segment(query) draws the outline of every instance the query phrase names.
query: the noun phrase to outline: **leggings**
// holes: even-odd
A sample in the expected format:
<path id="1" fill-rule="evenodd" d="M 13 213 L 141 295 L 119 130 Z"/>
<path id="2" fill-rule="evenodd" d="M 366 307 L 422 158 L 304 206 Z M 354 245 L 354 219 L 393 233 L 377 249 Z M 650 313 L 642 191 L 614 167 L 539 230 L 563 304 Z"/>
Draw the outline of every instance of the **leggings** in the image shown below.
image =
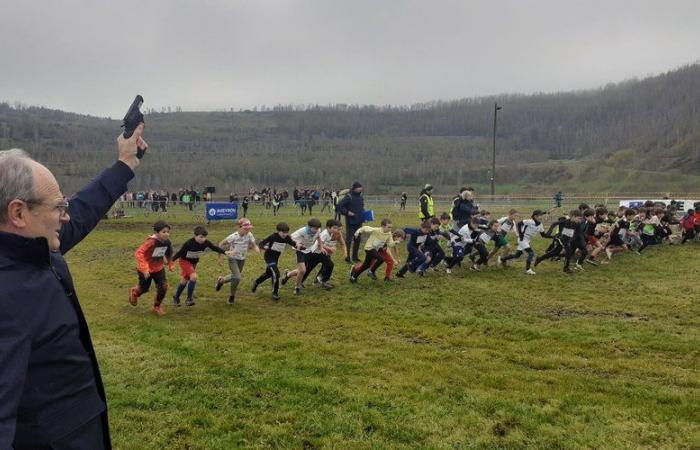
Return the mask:
<path id="1" fill-rule="evenodd" d="M 329 256 L 322 253 L 311 253 L 306 262 L 306 271 L 302 280 L 302 284 L 319 263 L 322 265 L 318 275 L 321 279 L 322 282 L 327 282 L 331 277 L 334 268 L 334 264 Z"/>
<path id="2" fill-rule="evenodd" d="M 459 264 L 463 261 L 465 253 L 471 247 L 466 247 L 452 243 L 452 256 L 448 257 L 445 257 L 446 262 L 449 269 Z"/>
<path id="3" fill-rule="evenodd" d="M 156 296 L 154 302 L 154 306 L 160 306 L 166 294 L 168 286 L 164 268 L 159 271 L 150 273 L 149 277 L 145 277 L 141 271 L 138 271 L 139 284 L 138 285 L 138 296 L 139 296 L 147 292 L 150 288 L 152 281 L 155 281 L 157 290 Z"/>
<path id="4" fill-rule="evenodd" d="M 366 254 L 365 259 L 361 264 L 357 264 L 353 267 L 352 272 L 352 277 L 359 277 L 363 272 L 371 267 L 375 259 L 378 260 L 384 260 L 383 256 L 375 249 L 365 250 Z"/>
<path id="5" fill-rule="evenodd" d="M 656 237 L 658 236 L 652 235 L 642 234 L 641 237 L 642 242 L 642 246 L 640 247 L 639 252 L 643 251 L 645 248 L 651 245 L 656 245 L 660 243 L 660 240 Z"/>
<path id="6" fill-rule="evenodd" d="M 374 272 L 384 263 L 386 263 L 385 278 L 390 278 L 394 267 L 394 261 L 392 257 L 386 249 L 381 249 L 378 253 L 384 259 L 374 260 L 370 271 Z"/>
<path id="7" fill-rule="evenodd" d="M 435 267 L 441 262 L 444 257 L 445 259 L 445 254 L 441 247 L 437 246 L 430 247 L 430 251 L 425 252 L 431 255 L 431 261 L 427 265 L 425 261 L 419 266 L 418 271 L 424 271 L 428 267 Z"/>
<path id="8" fill-rule="evenodd" d="M 242 277 L 242 273 L 245 262 L 245 260 L 240 260 L 232 258 L 229 258 L 228 261 L 231 274 L 224 277 L 223 280 L 224 283 L 231 283 L 230 292 L 230 296 L 235 296 L 237 289 Z"/>
<path id="9" fill-rule="evenodd" d="M 585 242 L 573 242 L 570 240 L 563 240 L 563 245 L 566 252 L 565 260 L 564 271 L 568 271 L 572 257 L 574 256 L 577 249 L 580 251 L 580 255 L 577 261 L 577 265 L 582 265 L 586 258 L 588 253 Z"/>
<path id="10" fill-rule="evenodd" d="M 529 247 L 528 247 L 523 250 L 518 249 L 514 254 L 506 256 L 501 259 L 503 261 L 507 261 L 512 259 L 516 259 L 523 255 L 525 251 L 528 255 L 526 261 L 526 270 L 530 269 L 532 261 L 535 255 L 534 251 Z"/>
<path id="11" fill-rule="evenodd" d="M 694 229 L 685 229 L 683 235 L 682 244 L 684 244 L 689 240 L 690 240 L 694 239 L 695 235 L 695 233 Z"/>
<path id="12" fill-rule="evenodd" d="M 487 263 L 488 261 L 488 257 L 489 255 L 485 245 L 480 242 L 478 242 L 474 244 L 474 249 L 476 249 L 479 255 L 479 259 L 474 263 L 477 265 L 482 265 Z"/>
<path id="13" fill-rule="evenodd" d="M 403 275 L 409 270 L 414 271 L 421 265 L 425 262 L 426 258 L 425 254 L 424 254 L 415 247 L 409 246 L 408 249 L 408 256 L 405 265 L 399 270 L 399 274 Z"/>
<path id="14" fill-rule="evenodd" d="M 548 259 L 555 257 L 560 256 L 563 249 L 564 249 L 564 245 L 560 239 L 555 238 L 550 245 L 546 253 L 536 258 L 535 265 L 537 265 L 541 262 Z"/>
<path id="15" fill-rule="evenodd" d="M 254 281 L 257 285 L 261 284 L 268 279 L 272 279 L 273 289 L 273 294 L 277 294 L 279 289 L 280 272 L 277 265 L 277 261 L 271 261 L 267 263 L 266 271 L 259 277 Z"/>

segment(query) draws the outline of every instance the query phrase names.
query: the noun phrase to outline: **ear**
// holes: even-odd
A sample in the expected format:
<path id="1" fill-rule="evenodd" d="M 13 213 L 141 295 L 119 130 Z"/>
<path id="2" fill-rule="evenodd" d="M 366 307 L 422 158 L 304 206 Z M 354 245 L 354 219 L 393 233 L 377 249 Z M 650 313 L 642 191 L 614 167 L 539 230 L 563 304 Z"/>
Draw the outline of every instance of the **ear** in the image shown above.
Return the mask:
<path id="1" fill-rule="evenodd" d="M 9 203 L 7 208 L 8 220 L 7 219 L 8 224 L 15 228 L 25 228 L 27 224 L 26 221 L 27 216 L 30 212 L 28 207 L 26 203 L 18 199 L 14 199 Z"/>

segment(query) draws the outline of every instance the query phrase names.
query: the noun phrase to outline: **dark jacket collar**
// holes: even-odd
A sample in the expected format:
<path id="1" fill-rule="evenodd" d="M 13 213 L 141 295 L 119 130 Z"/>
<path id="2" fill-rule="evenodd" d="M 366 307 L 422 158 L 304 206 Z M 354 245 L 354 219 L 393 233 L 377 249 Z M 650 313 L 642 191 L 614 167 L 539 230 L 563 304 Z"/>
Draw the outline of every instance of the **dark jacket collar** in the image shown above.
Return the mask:
<path id="1" fill-rule="evenodd" d="M 13 261 L 19 261 L 37 265 L 50 264 L 50 252 L 46 238 L 42 237 L 36 238 L 28 238 L 15 234 L 0 231 L 0 257 L 6 258 Z"/>

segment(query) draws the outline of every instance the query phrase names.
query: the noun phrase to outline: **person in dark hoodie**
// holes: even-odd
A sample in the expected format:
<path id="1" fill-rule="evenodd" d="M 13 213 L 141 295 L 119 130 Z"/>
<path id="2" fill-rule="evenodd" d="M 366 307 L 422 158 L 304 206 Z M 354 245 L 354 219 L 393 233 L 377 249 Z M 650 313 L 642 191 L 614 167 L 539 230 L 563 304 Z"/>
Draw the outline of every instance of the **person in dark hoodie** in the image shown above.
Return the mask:
<path id="1" fill-rule="evenodd" d="M 364 199 L 362 195 L 363 187 L 359 182 L 355 181 L 350 190 L 337 205 L 337 211 L 346 218 L 346 242 L 351 249 L 351 254 L 344 260 L 349 263 L 360 261 L 358 255 L 359 248 L 361 239 L 355 237 L 355 232 L 364 224 Z M 352 246 L 349 245 L 352 241 Z"/>

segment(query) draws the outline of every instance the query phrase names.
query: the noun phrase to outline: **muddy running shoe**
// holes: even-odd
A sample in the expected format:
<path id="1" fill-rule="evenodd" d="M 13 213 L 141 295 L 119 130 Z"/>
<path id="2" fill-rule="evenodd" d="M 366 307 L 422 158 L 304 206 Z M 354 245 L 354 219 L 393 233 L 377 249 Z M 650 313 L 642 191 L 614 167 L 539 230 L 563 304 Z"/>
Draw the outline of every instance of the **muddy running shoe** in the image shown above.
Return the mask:
<path id="1" fill-rule="evenodd" d="M 227 299 L 227 304 L 230 305 L 234 305 L 235 301 L 235 297 L 233 296 L 229 296 L 228 301 Z"/>
<path id="2" fill-rule="evenodd" d="M 166 314 L 166 311 L 160 306 L 154 306 L 151 311 L 154 313 L 159 315 L 162 316 Z"/>
<path id="3" fill-rule="evenodd" d="M 181 306 L 180 305 L 180 299 L 177 297 L 173 297 L 173 305 L 177 307 Z"/>
<path id="4" fill-rule="evenodd" d="M 527 269 L 525 273 L 529 275 L 534 275 L 537 273 L 533 270 L 531 269 Z"/>
<path id="5" fill-rule="evenodd" d="M 285 286 L 289 279 L 289 271 L 287 270 L 286 269 L 283 277 L 281 281 L 281 284 Z"/>
<path id="6" fill-rule="evenodd" d="M 368 277 L 376 281 L 377 279 L 377 278 L 376 274 L 372 271 L 368 271 Z"/>
<path id="7" fill-rule="evenodd" d="M 254 293 L 256 292 L 258 285 L 257 281 L 255 280 L 254 280 L 251 288 L 251 292 Z"/>
<path id="8" fill-rule="evenodd" d="M 185 304 L 187 306 L 191 306 L 195 305 L 195 301 L 191 298 L 187 298 Z"/>
<path id="9" fill-rule="evenodd" d="M 218 277 L 215 285 L 215 289 L 216 291 L 220 291 L 224 283 L 222 277 Z"/>

